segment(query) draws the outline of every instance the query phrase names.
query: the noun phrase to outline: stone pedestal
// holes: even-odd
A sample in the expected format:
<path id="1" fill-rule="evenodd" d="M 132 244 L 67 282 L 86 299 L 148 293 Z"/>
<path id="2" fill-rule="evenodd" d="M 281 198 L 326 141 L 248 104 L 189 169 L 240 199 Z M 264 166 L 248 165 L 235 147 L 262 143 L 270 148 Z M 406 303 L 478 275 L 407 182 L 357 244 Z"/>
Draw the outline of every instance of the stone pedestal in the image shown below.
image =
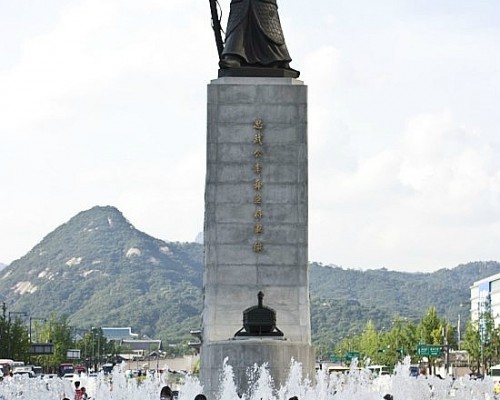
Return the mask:
<path id="1" fill-rule="evenodd" d="M 219 341 L 204 345 L 203 364 L 203 377 L 205 392 L 211 394 L 214 398 L 216 384 L 220 381 L 223 361 L 226 357 L 233 370 L 236 385 L 240 393 L 245 393 L 249 387 L 248 375 L 249 369 L 255 365 L 260 366 L 266 363 L 276 388 L 277 389 L 287 381 L 291 360 L 302 362 L 304 374 L 309 376 L 315 365 L 314 353 L 310 344 L 293 343 L 286 340 L 263 338 L 264 339 L 252 338 L 253 339 Z"/>
<path id="2" fill-rule="evenodd" d="M 314 371 L 314 359 L 311 348 L 308 271 L 307 230 L 307 87 L 299 80 L 288 78 L 247 78 L 225 77 L 211 82 L 208 88 L 207 165 L 205 200 L 205 254 L 204 299 L 201 356 L 201 378 L 207 393 L 215 391 L 224 358 L 229 357 L 228 363 L 239 371 L 236 378 L 241 388 L 245 387 L 243 373 L 247 367 L 268 362 L 276 383 L 280 384 L 288 372 L 291 357 L 303 364 L 305 375 Z M 277 326 L 284 334 L 282 339 L 231 340 L 236 332 L 242 328 L 242 316 L 245 309 L 257 304 L 257 294 L 260 290 L 264 293 L 264 304 L 276 310 Z"/>

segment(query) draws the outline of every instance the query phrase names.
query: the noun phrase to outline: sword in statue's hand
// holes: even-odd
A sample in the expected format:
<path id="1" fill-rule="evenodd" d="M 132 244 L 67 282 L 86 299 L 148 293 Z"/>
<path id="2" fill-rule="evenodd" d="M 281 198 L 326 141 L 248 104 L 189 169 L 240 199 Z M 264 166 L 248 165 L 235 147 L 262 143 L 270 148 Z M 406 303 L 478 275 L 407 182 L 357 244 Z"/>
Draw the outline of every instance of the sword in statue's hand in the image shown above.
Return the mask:
<path id="1" fill-rule="evenodd" d="M 209 0 L 210 4 L 212 20 L 212 27 L 214 31 L 215 39 L 220 60 L 222 57 L 222 53 L 224 46 L 221 33 L 222 29 L 220 23 L 220 19 L 217 8 L 219 4 L 217 0 Z"/>

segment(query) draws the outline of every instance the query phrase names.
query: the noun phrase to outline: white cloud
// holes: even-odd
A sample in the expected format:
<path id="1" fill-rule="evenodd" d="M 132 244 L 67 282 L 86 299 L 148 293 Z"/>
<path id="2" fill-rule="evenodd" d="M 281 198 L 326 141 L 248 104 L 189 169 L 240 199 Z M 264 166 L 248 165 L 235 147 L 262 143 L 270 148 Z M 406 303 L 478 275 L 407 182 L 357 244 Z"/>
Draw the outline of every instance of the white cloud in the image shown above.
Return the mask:
<path id="1" fill-rule="evenodd" d="M 293 62 L 309 89 L 310 258 L 322 262 L 364 267 L 383 266 L 400 269 L 431 269 L 476 259 L 499 259 L 499 138 L 500 120 L 496 118 L 500 89 L 500 32 L 496 18 L 500 13 L 493 1 L 474 5 L 474 10 L 459 4 L 417 4 L 413 2 L 334 2 L 323 0 L 309 4 L 293 0 L 280 3 L 280 13 Z M 0 32 L 12 39 L 0 56 L 0 186 L 3 196 L 0 210 L 2 262 L 20 257 L 49 232 L 81 210 L 98 205 L 116 205 L 135 226 L 159 239 L 192 240 L 202 228 L 205 137 L 206 84 L 217 76 L 217 60 L 208 4 L 193 0 L 75 0 L 62 2 L 54 1 L 27 18 L 21 7 L 0 5 Z M 221 1 L 226 20 L 230 0 Z"/>
<path id="2" fill-rule="evenodd" d="M 448 112 L 444 114 L 420 116 L 414 119 L 403 136 L 401 144 L 401 152 L 404 156 L 399 175 L 401 182 L 415 190 L 415 197 L 422 201 L 421 207 L 427 213 L 447 217 L 456 221 L 462 221 L 466 224 L 483 222 L 498 214 L 500 203 L 500 164 L 494 150 L 494 143 L 490 142 L 487 136 L 475 130 L 456 125 Z"/>
<path id="3" fill-rule="evenodd" d="M 313 238 L 314 251 L 325 254 L 337 252 L 339 264 L 365 266 L 386 266 L 398 269 L 401 258 L 406 260 L 406 265 L 415 268 L 435 268 L 485 257 L 489 259 L 498 255 L 495 247 L 487 244 L 477 232 L 487 232 L 498 237 L 500 222 L 500 164 L 490 141 L 476 130 L 465 128 L 456 123 L 449 112 L 416 116 L 410 121 L 401 139 L 390 148 L 371 157 L 360 160 L 355 172 L 331 170 L 324 174 L 314 190 L 320 190 L 311 197 L 321 199 L 321 207 L 312 213 L 312 225 L 328 221 L 329 235 Z"/>

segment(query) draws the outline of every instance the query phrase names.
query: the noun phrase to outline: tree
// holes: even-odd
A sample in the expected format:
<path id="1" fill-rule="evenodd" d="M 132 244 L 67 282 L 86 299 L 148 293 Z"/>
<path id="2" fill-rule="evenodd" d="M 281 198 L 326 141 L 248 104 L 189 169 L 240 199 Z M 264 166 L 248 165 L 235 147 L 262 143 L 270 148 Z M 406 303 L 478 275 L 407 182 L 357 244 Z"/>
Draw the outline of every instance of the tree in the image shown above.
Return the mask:
<path id="1" fill-rule="evenodd" d="M 479 331 L 477 322 L 468 321 L 466 327 L 464 338 L 462 344 L 462 348 L 468 352 L 471 363 L 471 369 L 477 369 L 473 367 L 476 363 L 478 371 L 480 367 L 481 357 L 481 344 Z"/>
<path id="2" fill-rule="evenodd" d="M 498 328 L 494 328 L 490 345 L 491 348 L 490 353 L 491 358 L 490 361 L 490 367 L 500 362 L 500 327 L 496 327 Z"/>
<path id="3" fill-rule="evenodd" d="M 365 359 L 368 358 L 373 361 L 375 361 L 378 354 L 379 340 L 379 336 L 372 321 L 368 321 L 360 337 L 359 342 L 359 350 Z"/>
<path id="4" fill-rule="evenodd" d="M 93 327 L 88 331 L 85 334 L 82 339 L 77 342 L 76 346 L 81 352 L 81 356 L 85 361 L 87 368 L 92 368 L 97 371 L 102 363 L 113 360 L 116 354 L 117 350 L 115 347 L 113 342 L 109 342 L 103 333 L 102 329 Z"/>
<path id="5" fill-rule="evenodd" d="M 3 358 L 8 358 L 9 356 L 9 351 L 8 347 L 9 339 L 9 327 L 8 322 L 6 318 L 6 307 L 4 302 L 3 305 L 3 312 L 0 318 L 0 357 Z"/>
<path id="6" fill-rule="evenodd" d="M 349 354 L 347 353 L 355 352 L 359 352 L 360 344 L 360 335 L 353 335 L 342 339 L 340 343 L 337 344 L 335 354 L 349 363 L 350 360 L 344 358 Z"/>
<path id="7" fill-rule="evenodd" d="M 71 327 L 68 322 L 68 318 L 66 316 L 58 317 L 54 314 L 52 314 L 40 333 L 41 342 L 49 342 L 53 343 L 53 354 L 46 357 L 40 357 L 43 363 L 43 366 L 48 367 L 57 368 L 58 365 L 64 362 L 68 361 L 67 356 L 68 350 L 74 347 L 71 332 Z"/>
<path id="8" fill-rule="evenodd" d="M 28 361 L 30 352 L 30 345 L 28 329 L 18 317 L 14 321 L 10 321 L 8 325 L 7 335 L 8 335 L 9 358 L 16 360 Z"/>
<path id="9" fill-rule="evenodd" d="M 428 308 L 428 309 L 417 328 L 417 332 L 420 340 L 421 341 L 426 344 L 432 345 L 436 345 L 441 344 L 442 330 L 444 324 L 442 320 L 438 316 L 436 308 L 432 306 Z"/>
<path id="10" fill-rule="evenodd" d="M 394 319 L 391 331 L 387 332 L 384 338 L 385 340 L 385 350 L 382 355 L 383 363 L 389 365 L 394 365 L 399 361 L 400 361 L 407 355 L 414 355 L 418 341 L 416 332 L 417 328 L 411 321 L 409 322 L 404 318 L 398 316 Z"/>

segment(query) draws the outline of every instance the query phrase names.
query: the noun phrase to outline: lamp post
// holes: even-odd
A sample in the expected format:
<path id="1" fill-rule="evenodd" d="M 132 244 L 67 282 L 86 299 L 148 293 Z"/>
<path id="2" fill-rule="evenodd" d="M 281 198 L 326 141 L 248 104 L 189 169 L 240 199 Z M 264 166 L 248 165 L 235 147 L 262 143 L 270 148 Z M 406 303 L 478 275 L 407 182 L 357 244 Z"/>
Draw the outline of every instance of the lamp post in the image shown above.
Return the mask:
<path id="1" fill-rule="evenodd" d="M 39 320 L 45 322 L 46 322 L 46 320 L 45 318 L 33 317 L 30 316 L 29 321 L 29 333 L 30 345 L 30 349 L 29 360 L 31 364 L 31 354 L 33 351 L 32 329 L 32 321 L 35 320 Z"/>
<path id="2" fill-rule="evenodd" d="M 16 315 L 27 316 L 28 314 L 27 312 L 23 311 L 18 312 L 14 311 L 9 311 L 8 314 L 8 321 L 10 326 L 11 320 L 11 315 Z"/>
<path id="3" fill-rule="evenodd" d="M 458 342 L 458 350 L 461 350 L 461 310 L 463 306 L 463 305 L 461 302 L 458 316 L 457 330 Z"/>
<path id="4" fill-rule="evenodd" d="M 399 361 L 404 355 L 404 350 L 406 346 L 407 352 L 408 350 L 409 343 L 405 339 L 404 332 L 408 324 L 411 322 L 408 317 L 404 317 L 396 316 L 392 321 L 392 332 L 394 332 L 395 338 L 395 347 L 394 351 L 396 352 L 396 360 Z"/>
<path id="5" fill-rule="evenodd" d="M 90 368 L 89 362 L 90 361 L 87 349 L 87 345 L 88 339 L 87 335 L 86 335 L 89 330 L 85 328 L 79 328 L 74 326 L 70 326 L 71 332 L 72 332 L 71 336 L 72 340 L 77 341 L 83 341 L 83 349 L 81 349 L 80 357 L 80 361 L 84 363 L 86 369 L 88 373 Z"/>

